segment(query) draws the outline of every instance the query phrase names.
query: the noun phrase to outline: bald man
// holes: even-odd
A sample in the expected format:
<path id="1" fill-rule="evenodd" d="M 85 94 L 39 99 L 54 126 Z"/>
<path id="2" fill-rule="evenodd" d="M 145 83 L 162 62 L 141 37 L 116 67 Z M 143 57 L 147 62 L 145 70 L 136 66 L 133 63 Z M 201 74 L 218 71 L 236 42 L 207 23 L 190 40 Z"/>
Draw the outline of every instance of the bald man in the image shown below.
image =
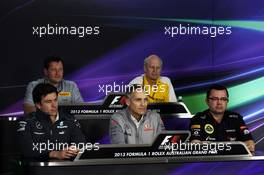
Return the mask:
<path id="1" fill-rule="evenodd" d="M 144 87 L 147 92 L 147 96 L 148 100 L 149 103 L 170 102 L 177 102 L 177 99 L 171 81 L 168 77 L 162 76 L 160 76 L 163 64 L 163 63 L 160 57 L 156 55 L 153 54 L 144 59 L 144 74 L 133 79 L 129 84 L 140 84 Z"/>

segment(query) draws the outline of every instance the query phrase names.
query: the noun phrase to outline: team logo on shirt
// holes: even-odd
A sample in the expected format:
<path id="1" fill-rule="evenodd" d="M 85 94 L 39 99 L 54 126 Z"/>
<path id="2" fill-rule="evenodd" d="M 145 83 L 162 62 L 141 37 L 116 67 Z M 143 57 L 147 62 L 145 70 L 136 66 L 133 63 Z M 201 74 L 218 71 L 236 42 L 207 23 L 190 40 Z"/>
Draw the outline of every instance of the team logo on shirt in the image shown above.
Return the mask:
<path id="1" fill-rule="evenodd" d="M 57 124 L 57 128 L 61 129 L 64 128 L 68 128 L 68 126 L 63 124 L 65 123 L 62 121 L 61 120 L 58 126 Z"/>
<path id="2" fill-rule="evenodd" d="M 243 131 L 244 135 L 246 135 L 250 133 L 248 129 L 246 129 Z"/>
<path id="3" fill-rule="evenodd" d="M 24 121 L 20 121 L 19 124 L 19 129 L 17 130 L 18 132 L 21 131 L 25 131 L 25 129 L 27 124 L 28 123 Z"/>
<path id="4" fill-rule="evenodd" d="M 42 129 L 43 127 L 40 122 L 37 121 L 36 124 L 36 128 L 38 129 Z"/>
<path id="5" fill-rule="evenodd" d="M 68 97 L 71 96 L 71 92 L 70 92 L 63 91 L 59 92 L 58 96 Z"/>
<path id="6" fill-rule="evenodd" d="M 201 125 L 191 125 L 191 129 L 200 129 L 201 127 Z"/>
<path id="7" fill-rule="evenodd" d="M 212 134 L 214 131 L 214 127 L 210 124 L 206 124 L 204 128 L 205 132 L 209 134 Z"/>
<path id="8" fill-rule="evenodd" d="M 154 129 L 149 125 L 151 124 L 146 123 L 144 126 L 144 131 L 150 131 Z"/>

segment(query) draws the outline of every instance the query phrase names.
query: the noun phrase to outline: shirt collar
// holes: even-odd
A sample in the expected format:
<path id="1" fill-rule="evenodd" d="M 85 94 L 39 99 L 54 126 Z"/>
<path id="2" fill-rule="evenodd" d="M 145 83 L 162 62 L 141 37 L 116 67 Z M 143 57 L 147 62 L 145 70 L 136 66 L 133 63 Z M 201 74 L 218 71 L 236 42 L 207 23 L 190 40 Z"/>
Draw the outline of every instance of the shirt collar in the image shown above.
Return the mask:
<path id="1" fill-rule="evenodd" d="M 58 92 L 60 92 L 64 89 L 63 88 L 64 79 L 62 79 L 60 83 L 59 82 L 58 86 L 56 86 Z M 44 77 L 44 83 L 43 81 L 44 84 L 49 83 L 50 83 L 50 80 L 46 77 Z"/>
<path id="2" fill-rule="evenodd" d="M 137 119 L 131 114 L 130 116 L 132 120 L 138 129 L 140 123 L 142 122 L 144 116 L 144 114 L 138 122 Z"/>
<path id="3" fill-rule="evenodd" d="M 55 122 L 59 120 L 59 113 L 58 111 L 56 118 L 55 117 Z"/>
<path id="4" fill-rule="evenodd" d="M 46 113 L 38 109 L 36 111 L 37 117 L 43 120 L 49 121 L 50 120 L 50 116 Z M 63 117 L 60 117 L 59 113 L 59 109 L 56 117 L 55 120 L 55 122 L 61 119 L 63 120 Z"/>
<path id="5" fill-rule="evenodd" d="M 147 80 L 146 75 L 143 75 L 143 85 L 149 85 L 149 82 Z M 160 77 L 159 77 L 156 82 L 156 85 L 159 85 L 161 82 Z"/>

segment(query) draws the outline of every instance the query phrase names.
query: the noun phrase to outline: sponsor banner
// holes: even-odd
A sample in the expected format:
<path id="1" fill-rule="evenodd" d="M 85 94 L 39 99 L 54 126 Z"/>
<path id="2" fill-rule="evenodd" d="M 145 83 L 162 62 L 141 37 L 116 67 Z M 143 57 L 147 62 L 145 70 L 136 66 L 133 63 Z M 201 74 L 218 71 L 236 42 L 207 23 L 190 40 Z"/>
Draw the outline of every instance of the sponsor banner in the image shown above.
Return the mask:
<path id="1" fill-rule="evenodd" d="M 143 158 L 166 157 L 201 156 L 229 156 L 231 155 L 236 156 L 240 155 L 249 156 L 251 155 L 242 142 L 209 142 L 201 144 L 195 143 L 191 143 L 187 142 L 190 135 L 190 131 L 169 131 L 160 134 L 156 139 L 152 145 L 100 145 L 100 149 L 97 151 L 86 151 L 78 156 L 79 160 L 84 159 L 104 159 L 127 158 Z"/>
<path id="2" fill-rule="evenodd" d="M 88 115 L 95 116 L 106 115 L 110 115 L 121 110 L 126 108 L 126 104 L 125 102 L 126 98 L 125 94 L 119 93 L 117 94 L 109 94 L 101 104 L 90 104 L 70 105 L 62 105 L 61 108 L 64 112 L 73 115 Z M 163 114 L 170 115 L 181 114 L 190 115 L 187 110 L 185 106 L 180 103 L 156 103 L 154 104 L 149 104 L 148 106 L 148 110 L 154 110 L 162 115 Z"/>

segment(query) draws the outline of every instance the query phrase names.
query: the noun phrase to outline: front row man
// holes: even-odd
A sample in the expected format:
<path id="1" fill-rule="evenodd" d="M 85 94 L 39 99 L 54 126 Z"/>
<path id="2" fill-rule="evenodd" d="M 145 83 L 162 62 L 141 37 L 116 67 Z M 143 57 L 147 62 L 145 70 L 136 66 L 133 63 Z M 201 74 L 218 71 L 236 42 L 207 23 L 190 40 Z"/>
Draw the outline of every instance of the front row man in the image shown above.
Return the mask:
<path id="1" fill-rule="evenodd" d="M 59 159 L 69 159 L 77 155 L 79 146 L 77 148 L 77 145 L 81 144 L 81 146 L 85 144 L 85 138 L 81 131 L 79 123 L 71 116 L 68 116 L 58 111 L 58 94 L 57 89 L 53 86 L 49 84 L 45 84 L 41 83 L 36 86 L 33 91 L 33 100 L 37 110 L 36 112 L 33 112 L 26 116 L 23 120 L 19 121 L 19 124 L 17 132 L 22 153 L 25 158 L 41 160 L 47 160 L 52 158 Z"/>
<path id="2" fill-rule="evenodd" d="M 255 144 L 249 131 L 243 120 L 243 117 L 239 114 L 234 112 L 226 111 L 227 107 L 228 99 L 229 95 L 226 87 L 219 85 L 212 85 L 207 92 L 206 101 L 209 108 L 202 112 L 196 114 L 191 120 L 190 126 L 191 134 L 191 142 L 214 141 L 212 142 L 219 141 L 243 141 L 251 152 L 255 152 Z"/>
<path id="3" fill-rule="evenodd" d="M 131 85 L 127 91 L 127 98 L 126 100 L 127 108 L 112 115 L 110 121 L 110 131 L 109 131 L 111 143 L 114 144 L 150 144 L 161 131 L 164 130 L 164 126 L 159 114 L 155 112 L 151 111 L 147 111 L 147 97 L 145 94 L 143 86 L 136 84 L 135 85 Z"/>
<path id="4" fill-rule="evenodd" d="M 31 113 L 25 118 L 19 122 L 18 132 L 18 136 L 22 152 L 25 158 L 35 158 L 39 160 L 46 160 L 51 158 L 62 159 L 69 159 L 77 155 L 79 149 L 76 145 L 85 145 L 85 138 L 81 131 L 79 123 L 71 116 L 67 116 L 58 110 L 58 93 L 56 88 L 49 84 L 37 84 L 33 91 L 33 98 L 37 111 Z M 195 115 L 191 120 L 190 126 L 191 134 L 191 141 L 197 143 L 205 141 L 243 141 L 251 152 L 255 152 L 255 144 L 249 131 L 241 115 L 226 110 L 229 96 L 226 87 L 219 85 L 214 85 L 207 91 L 206 102 L 209 109 Z M 109 133 L 112 144 L 148 144 L 152 143 L 156 136 L 160 134 L 165 129 L 159 114 L 153 111 L 147 111 L 147 96 L 145 95 L 144 88 L 140 85 L 136 84 L 129 87 L 126 100 L 127 108 L 116 113 L 111 116 Z"/>

